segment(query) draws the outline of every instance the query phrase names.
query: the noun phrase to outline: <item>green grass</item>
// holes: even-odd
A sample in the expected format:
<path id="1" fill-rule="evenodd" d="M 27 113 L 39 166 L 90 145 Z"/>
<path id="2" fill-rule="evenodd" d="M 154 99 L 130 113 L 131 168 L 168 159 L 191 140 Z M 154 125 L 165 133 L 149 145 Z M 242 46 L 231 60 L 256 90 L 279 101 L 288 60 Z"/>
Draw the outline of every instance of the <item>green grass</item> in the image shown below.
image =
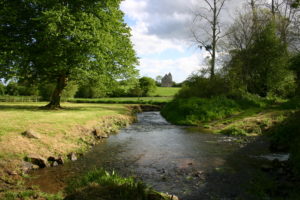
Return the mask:
<path id="1" fill-rule="evenodd" d="M 155 191 L 143 183 L 132 178 L 131 177 L 127 178 L 122 177 L 116 174 L 114 171 L 110 173 L 101 169 L 96 169 L 87 173 L 80 177 L 71 180 L 66 189 L 67 197 L 64 199 L 69 200 L 74 200 L 78 199 L 83 200 L 95 199 L 112 200 L 131 200 L 135 199 L 146 200 L 165 200 L 169 199 L 169 198 Z"/>
<path id="2" fill-rule="evenodd" d="M 18 199 L 27 200 L 37 199 L 52 200 L 63 200 L 63 198 L 61 194 L 57 194 L 55 195 L 51 194 L 47 194 L 42 192 L 31 190 L 24 190 L 22 191 L 18 191 L 20 192 L 14 191 L 6 192 L 4 195 L 3 200 L 14 200 Z"/>
<path id="3" fill-rule="evenodd" d="M 172 99 L 172 97 L 116 97 L 114 98 L 103 98 L 91 99 L 79 98 L 69 99 L 68 102 L 81 103 L 103 103 L 122 104 L 164 104 L 171 101 Z"/>
<path id="4" fill-rule="evenodd" d="M 64 109 L 60 110 L 44 110 L 39 108 L 47 103 L 8 103 L 0 102 L 0 157 L 4 159 L 20 159 L 20 155 L 25 155 L 33 153 L 43 156 L 47 156 L 60 154 L 65 155 L 65 153 L 81 151 L 86 148 L 86 145 L 93 141 L 92 135 L 87 133 L 94 127 L 99 127 L 104 130 L 117 130 L 118 126 L 123 126 L 132 120 L 130 112 L 126 105 L 118 104 L 86 104 L 64 103 L 62 105 Z M 20 134 L 29 129 L 34 131 L 39 135 L 40 139 L 28 139 Z"/>
<path id="5" fill-rule="evenodd" d="M 150 94 L 152 96 L 168 97 L 172 97 L 176 95 L 175 94 L 182 88 L 172 87 L 157 87 L 156 91 Z"/>

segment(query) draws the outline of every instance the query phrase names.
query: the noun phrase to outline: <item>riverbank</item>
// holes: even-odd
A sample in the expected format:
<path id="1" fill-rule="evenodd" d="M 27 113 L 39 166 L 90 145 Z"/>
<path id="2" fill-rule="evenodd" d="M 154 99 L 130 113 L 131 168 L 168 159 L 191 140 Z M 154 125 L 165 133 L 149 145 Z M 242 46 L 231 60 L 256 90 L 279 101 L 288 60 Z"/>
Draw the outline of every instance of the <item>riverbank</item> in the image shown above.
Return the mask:
<path id="1" fill-rule="evenodd" d="M 223 97 L 215 97 L 210 99 L 191 98 L 189 99 L 177 99 L 166 105 L 162 112 L 165 118 L 171 122 L 177 124 L 195 126 L 202 131 L 205 132 L 230 136 L 236 136 L 242 147 L 246 145 L 251 149 L 253 145 L 252 142 L 244 144 L 244 141 L 256 140 L 262 137 L 266 139 L 265 148 L 271 150 L 271 153 L 275 153 L 275 157 L 267 165 L 257 166 L 257 176 L 254 182 L 250 184 L 249 188 L 256 197 L 256 199 L 263 199 L 267 198 L 276 199 L 296 199 L 300 198 L 299 190 L 300 184 L 300 153 L 299 149 L 300 133 L 300 110 L 300 99 L 297 97 L 288 101 L 277 102 L 262 98 L 258 99 L 242 99 L 236 100 Z M 284 155 L 288 158 L 283 161 L 276 159 L 276 155 Z"/>
<path id="2" fill-rule="evenodd" d="M 110 134 L 116 133 L 119 129 L 128 125 L 135 121 L 135 117 L 133 113 L 139 111 L 140 107 L 117 104 L 116 105 L 106 104 L 78 104 L 66 103 L 62 105 L 64 109 L 52 111 L 39 109 L 44 103 L 1 103 L 0 122 L 0 189 L 0 198 L 7 191 L 19 190 L 25 191 L 22 185 L 23 179 L 28 171 L 32 169 L 58 165 L 71 160 L 75 160 L 81 155 L 100 142 Z"/>

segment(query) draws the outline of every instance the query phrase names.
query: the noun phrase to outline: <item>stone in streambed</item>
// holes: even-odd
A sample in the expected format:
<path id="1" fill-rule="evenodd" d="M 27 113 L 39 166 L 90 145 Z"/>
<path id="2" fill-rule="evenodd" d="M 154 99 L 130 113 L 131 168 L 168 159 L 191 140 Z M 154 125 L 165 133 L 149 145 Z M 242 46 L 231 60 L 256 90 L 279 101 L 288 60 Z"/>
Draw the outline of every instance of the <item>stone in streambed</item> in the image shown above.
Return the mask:
<path id="1" fill-rule="evenodd" d="M 52 165 L 55 161 L 58 165 L 63 165 L 64 164 L 64 160 L 63 160 L 62 156 L 57 157 L 51 156 L 48 158 L 49 163 L 50 162 L 52 162 Z"/>
<path id="2" fill-rule="evenodd" d="M 49 167 L 49 164 L 46 159 L 40 156 L 36 155 L 28 155 L 25 159 L 25 161 L 31 162 L 31 163 L 40 167 L 41 168 Z"/>
<path id="3" fill-rule="evenodd" d="M 73 152 L 67 155 L 68 159 L 72 161 L 76 161 L 77 159 L 77 157 L 75 153 Z"/>

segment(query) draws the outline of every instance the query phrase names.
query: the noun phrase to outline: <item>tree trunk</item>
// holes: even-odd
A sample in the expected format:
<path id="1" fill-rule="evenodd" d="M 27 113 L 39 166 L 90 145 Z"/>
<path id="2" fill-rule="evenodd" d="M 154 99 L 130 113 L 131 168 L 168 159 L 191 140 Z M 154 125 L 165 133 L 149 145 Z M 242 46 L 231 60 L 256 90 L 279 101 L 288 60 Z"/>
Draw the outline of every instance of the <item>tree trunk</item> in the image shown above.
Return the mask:
<path id="1" fill-rule="evenodd" d="M 211 77 L 213 80 L 215 73 L 215 68 L 216 52 L 216 42 L 217 38 L 216 40 L 217 35 L 216 37 L 217 25 L 217 9 L 216 0 L 214 0 L 213 18 L 213 22 L 212 26 L 213 24 L 212 30 L 213 28 L 213 35 L 212 40 L 213 38 L 212 45 L 212 53 L 211 70 Z"/>
<path id="2" fill-rule="evenodd" d="M 299 96 L 300 98 L 300 72 L 297 72 L 297 80 L 296 81 L 297 85 L 296 92 L 296 96 Z"/>
<path id="3" fill-rule="evenodd" d="M 57 81 L 56 88 L 54 90 L 51 96 L 51 99 L 49 104 L 45 106 L 48 109 L 59 109 L 61 108 L 60 104 L 62 92 L 63 90 L 67 85 L 67 78 L 64 74 L 57 79 Z"/>

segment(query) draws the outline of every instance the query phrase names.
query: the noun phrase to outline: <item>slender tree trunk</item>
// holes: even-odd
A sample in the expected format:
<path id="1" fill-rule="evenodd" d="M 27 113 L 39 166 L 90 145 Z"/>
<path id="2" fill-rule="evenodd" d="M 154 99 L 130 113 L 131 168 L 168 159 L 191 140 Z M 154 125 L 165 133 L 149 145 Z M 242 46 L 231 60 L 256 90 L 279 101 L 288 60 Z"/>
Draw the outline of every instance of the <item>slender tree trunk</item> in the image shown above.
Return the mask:
<path id="1" fill-rule="evenodd" d="M 300 98 L 300 72 L 297 72 L 297 77 L 296 81 L 297 85 L 296 92 L 296 96 L 299 96 Z"/>
<path id="2" fill-rule="evenodd" d="M 276 0 L 272 0 L 271 11 L 274 18 L 275 16 L 275 2 L 274 1 Z"/>
<path id="3" fill-rule="evenodd" d="M 216 0 L 214 0 L 213 18 L 213 28 L 212 32 L 213 31 L 212 49 L 212 53 L 211 70 L 211 78 L 214 78 L 215 72 L 215 68 L 216 52 L 216 42 L 217 38 L 216 40 L 217 35 L 216 37 L 217 25 L 217 7 L 216 2 L 217 4 Z"/>
<path id="4" fill-rule="evenodd" d="M 63 90 L 67 85 L 67 80 L 68 80 L 66 76 L 65 75 L 61 75 L 57 80 L 56 88 L 54 90 L 51 96 L 51 99 L 49 104 L 45 106 L 46 108 L 51 109 L 57 109 L 61 108 L 60 104 L 62 92 Z"/>

